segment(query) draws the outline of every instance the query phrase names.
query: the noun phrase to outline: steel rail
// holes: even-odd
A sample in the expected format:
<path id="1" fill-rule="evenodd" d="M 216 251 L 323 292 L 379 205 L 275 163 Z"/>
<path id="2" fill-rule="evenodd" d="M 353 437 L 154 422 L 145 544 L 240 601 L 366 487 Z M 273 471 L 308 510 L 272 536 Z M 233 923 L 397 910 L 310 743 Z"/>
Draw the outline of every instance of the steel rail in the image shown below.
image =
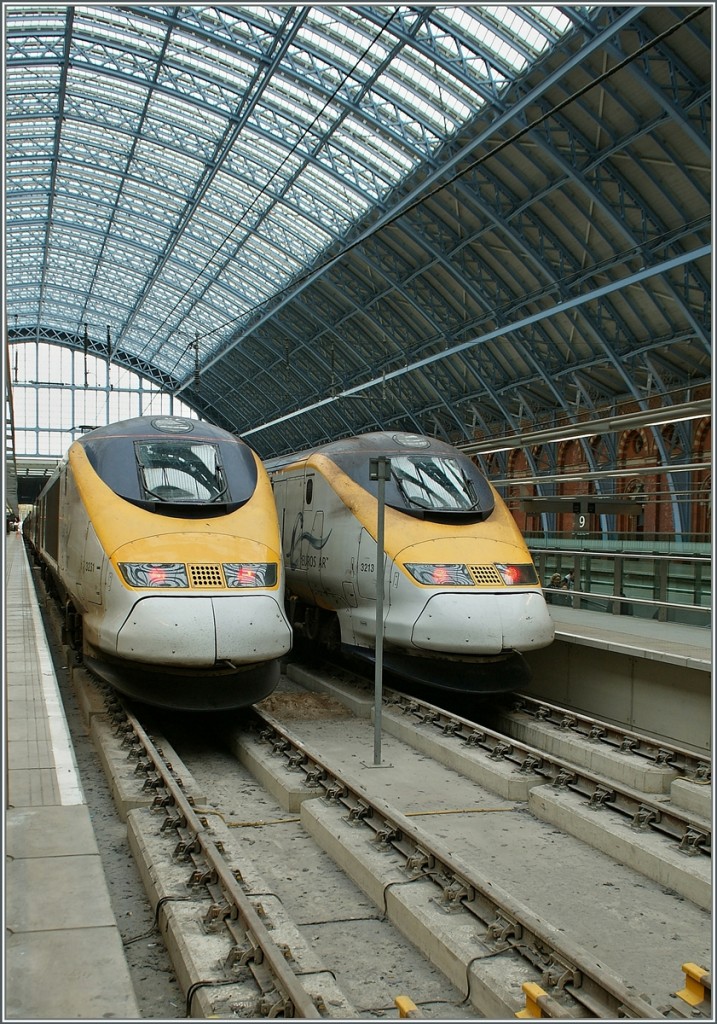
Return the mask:
<path id="1" fill-rule="evenodd" d="M 551 782 L 556 787 L 565 787 L 587 800 L 593 808 L 609 809 L 631 819 L 634 830 L 659 832 L 674 841 L 685 855 L 711 855 L 711 826 L 701 818 L 697 820 L 687 812 L 658 802 L 645 795 L 548 753 L 400 691 L 384 689 L 383 705 L 400 708 L 403 713 L 414 715 L 418 721 L 435 727 L 448 737 L 452 737 L 468 746 L 479 748 L 493 760 L 510 762 L 523 774 L 531 772 Z M 710 766 L 698 755 L 675 746 L 655 744 L 655 763 L 677 770 L 684 769 L 684 775 L 700 781 L 711 779 Z M 584 737 L 597 740 L 602 727 L 622 736 L 620 748 L 643 756 L 651 741 L 640 735 L 612 726 L 536 700 L 537 704 L 550 708 L 566 722 L 566 729 L 574 719 L 595 728 L 597 735 Z M 365 679 L 342 667 L 338 669 L 344 677 L 353 677 L 365 685 Z"/>
<path id="2" fill-rule="evenodd" d="M 528 908 L 483 875 L 440 846 L 419 826 L 379 798 L 370 798 L 358 784 L 351 783 L 267 712 L 254 707 L 252 712 L 263 726 L 259 731 L 259 738 L 285 759 L 287 770 L 304 772 L 306 785 L 314 789 L 322 788 L 326 799 L 344 805 L 349 822 L 370 827 L 377 842 L 403 856 L 407 882 L 429 879 L 442 890 L 441 902 L 446 910 L 466 910 L 482 923 L 487 935 L 478 942 L 484 948 L 467 965 L 502 952 L 511 952 L 526 960 L 541 973 L 543 985 L 566 995 L 594 1015 L 601 1018 L 628 1017 L 643 1019 L 663 1019 L 665 1014 L 634 993 L 608 969 L 575 944 L 567 944 L 559 930 L 536 916 Z"/>
<path id="3" fill-rule="evenodd" d="M 656 766 L 669 768 L 679 773 L 680 777 L 702 784 L 711 784 L 711 763 L 700 753 L 632 731 L 618 724 L 608 722 L 551 703 L 543 699 L 520 693 L 508 694 L 501 700 L 508 714 L 510 710 L 518 712 L 523 711 L 536 719 L 568 731 L 579 737 L 611 748 L 616 751 L 652 761 Z M 473 724 L 457 715 L 439 708 L 424 700 L 384 686 L 383 702 L 387 705 L 411 702 L 417 706 L 466 724 Z M 367 685 L 366 678 L 340 663 L 327 660 L 326 664 L 341 677 L 363 687 Z M 451 726 L 441 724 L 441 728 L 451 735 Z M 512 708 L 507 707 L 512 701 Z"/>
<path id="4" fill-rule="evenodd" d="M 610 809 L 632 819 L 632 827 L 638 830 L 650 829 L 661 833 L 678 843 L 682 852 L 691 855 L 703 854 L 711 856 L 711 827 L 702 820 L 698 822 L 686 812 L 652 800 L 645 795 L 555 756 L 413 697 L 393 691 L 386 702 L 401 709 L 404 714 L 412 714 L 421 722 L 437 727 L 446 736 L 453 737 L 468 746 L 481 749 L 494 761 L 509 761 L 523 774 L 532 773 L 550 781 L 556 787 L 564 787 L 587 799 L 592 807 Z"/>
<path id="5" fill-rule="evenodd" d="M 601 744 L 621 752 L 651 761 L 657 766 L 668 767 L 675 770 L 683 777 L 705 784 L 711 782 L 711 764 L 702 755 L 670 743 L 665 743 L 616 725 L 554 705 L 541 699 L 522 694 L 514 694 L 512 711 L 523 712 L 539 721 L 558 727 L 593 742 Z"/>
<path id="6" fill-rule="evenodd" d="M 322 1019 L 323 1015 L 287 963 L 283 951 L 278 947 L 229 866 L 219 845 L 209 836 L 207 825 L 195 811 L 178 778 L 135 716 L 118 700 L 129 729 L 133 732 L 149 761 L 138 765 L 138 769 L 148 775 L 143 788 L 165 789 L 167 796 L 155 796 L 154 806 L 165 808 L 166 818 L 161 830 L 172 828 L 179 832 L 187 831 L 187 838 L 180 839 L 174 855 L 184 856 L 201 853 L 209 868 L 206 872 L 197 867 L 190 878 L 190 884 L 204 884 L 209 888 L 218 884 L 225 895 L 224 901 L 220 903 L 210 888 L 210 895 L 219 911 L 210 911 L 210 915 L 223 917 L 230 921 L 240 920 L 248 939 L 255 960 L 269 967 L 275 984 L 283 997 L 279 1001 L 285 1016 L 309 1019 Z M 247 962 L 248 957 L 239 955 L 239 962 Z M 265 1002 L 266 996 L 265 987 L 260 984 Z"/>

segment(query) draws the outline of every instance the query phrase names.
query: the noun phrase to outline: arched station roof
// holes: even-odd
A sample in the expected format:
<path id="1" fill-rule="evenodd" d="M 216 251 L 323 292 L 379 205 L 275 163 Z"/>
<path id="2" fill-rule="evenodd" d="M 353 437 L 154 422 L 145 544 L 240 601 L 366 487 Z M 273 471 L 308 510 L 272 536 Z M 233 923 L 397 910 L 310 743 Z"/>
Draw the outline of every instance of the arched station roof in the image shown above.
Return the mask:
<path id="1" fill-rule="evenodd" d="M 460 444 L 605 415 L 623 405 L 682 404 L 710 381 L 712 5 L 595 6 L 493 5 L 80 5 L 5 4 L 5 312 L 10 342 L 39 339 L 92 352 L 144 376 L 192 406 L 200 415 L 246 437 L 264 457 L 378 427 L 425 431 Z"/>

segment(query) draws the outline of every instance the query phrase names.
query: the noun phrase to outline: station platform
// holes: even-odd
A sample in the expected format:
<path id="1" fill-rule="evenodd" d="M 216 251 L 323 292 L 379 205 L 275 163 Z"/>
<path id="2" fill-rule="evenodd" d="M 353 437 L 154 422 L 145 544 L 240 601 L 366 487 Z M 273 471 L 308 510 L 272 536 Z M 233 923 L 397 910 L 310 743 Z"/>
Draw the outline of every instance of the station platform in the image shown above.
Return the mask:
<path id="1" fill-rule="evenodd" d="M 3 1020 L 86 1019 L 136 1019 L 140 1016 L 87 805 L 83 794 L 50 651 L 47 644 L 22 535 L 13 532 L 5 538 L 5 816 L 6 832 L 5 899 L 5 975 Z M 704 724 L 705 738 L 696 737 L 699 750 L 711 743 L 710 685 L 711 630 L 550 605 L 556 628 L 556 645 L 533 654 L 545 668 L 535 674 L 550 681 L 543 696 L 590 710 L 591 699 L 600 715 L 612 705 L 616 721 L 650 729 L 652 721 L 643 706 L 655 707 L 660 673 L 670 670 L 659 693 L 674 692 L 678 686 L 676 672 L 685 671 L 705 681 L 704 693 L 686 689 L 676 695 L 680 709 L 672 717 L 684 715 L 688 741 L 695 738 L 695 721 Z M 643 688 L 634 669 L 620 666 L 613 671 L 600 659 L 612 657 L 640 661 L 647 669 Z M 579 662 L 576 652 L 583 651 L 587 662 Z M 559 647 L 572 648 L 572 653 L 555 652 Z"/>
<path id="2" fill-rule="evenodd" d="M 5 778 L 5 975 L 3 1020 L 140 1018 L 139 1012 L 90 817 L 81 786 L 50 651 L 47 644 L 22 535 L 14 532 L 6 535 L 5 556 Z"/>
<path id="3" fill-rule="evenodd" d="M 530 695 L 554 704 L 571 706 L 574 710 L 710 757 L 713 748 L 712 659 L 712 630 L 708 628 L 552 604 L 548 606 L 555 626 L 555 642 L 547 647 L 524 654 L 533 676 L 527 691 Z"/>
<path id="4" fill-rule="evenodd" d="M 555 639 L 577 644 L 705 672 L 710 672 L 712 665 L 712 631 L 704 627 L 670 623 L 630 616 L 622 616 L 582 609 L 550 605 L 549 610 L 555 625 Z"/>

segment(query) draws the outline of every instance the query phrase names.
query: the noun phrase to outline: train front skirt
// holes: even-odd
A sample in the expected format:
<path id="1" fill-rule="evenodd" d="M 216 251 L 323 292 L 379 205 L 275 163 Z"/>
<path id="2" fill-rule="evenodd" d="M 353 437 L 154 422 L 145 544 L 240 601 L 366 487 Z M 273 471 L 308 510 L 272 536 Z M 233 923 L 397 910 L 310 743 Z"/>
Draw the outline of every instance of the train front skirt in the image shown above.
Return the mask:
<path id="1" fill-rule="evenodd" d="M 383 667 L 386 672 L 403 680 L 446 691 L 480 696 L 507 693 L 525 688 L 530 683 L 532 675 L 527 663 L 519 652 L 511 652 L 505 655 L 471 660 L 417 657 L 390 650 L 383 653 Z M 375 665 L 375 653 L 374 649 L 342 644 L 341 649 L 345 655 Z"/>
<path id="2" fill-rule="evenodd" d="M 194 670 L 183 672 L 179 669 L 165 672 L 155 666 L 129 663 L 103 655 L 100 661 L 85 654 L 83 661 L 90 670 L 125 696 L 143 703 L 183 711 L 222 711 L 246 707 L 267 697 L 278 685 L 281 664 L 278 659 L 247 666 L 226 665 L 210 670 Z"/>

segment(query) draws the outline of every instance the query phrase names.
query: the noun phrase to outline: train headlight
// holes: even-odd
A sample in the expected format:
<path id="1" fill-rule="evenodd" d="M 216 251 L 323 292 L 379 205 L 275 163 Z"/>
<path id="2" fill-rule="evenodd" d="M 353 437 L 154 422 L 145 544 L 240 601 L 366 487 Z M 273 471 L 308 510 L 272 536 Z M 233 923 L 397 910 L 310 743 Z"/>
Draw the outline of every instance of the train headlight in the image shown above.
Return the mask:
<path id="1" fill-rule="evenodd" d="M 272 587 L 276 585 L 277 579 L 277 563 L 224 563 L 223 568 L 227 586 L 232 588 L 253 587 Z"/>
<path id="2" fill-rule="evenodd" d="M 475 586 L 474 581 L 466 566 L 461 564 L 434 564 L 406 563 L 405 567 L 420 584 L 428 586 Z"/>
<path id="3" fill-rule="evenodd" d="M 509 586 L 522 585 L 534 585 L 538 583 L 537 573 L 532 563 L 524 564 L 509 564 L 495 563 L 496 568 L 500 574 L 505 584 Z"/>
<path id="4" fill-rule="evenodd" d="M 187 588 L 189 584 L 185 565 L 181 563 L 128 563 L 120 562 L 119 567 L 126 582 L 132 587 L 151 588 Z"/>

